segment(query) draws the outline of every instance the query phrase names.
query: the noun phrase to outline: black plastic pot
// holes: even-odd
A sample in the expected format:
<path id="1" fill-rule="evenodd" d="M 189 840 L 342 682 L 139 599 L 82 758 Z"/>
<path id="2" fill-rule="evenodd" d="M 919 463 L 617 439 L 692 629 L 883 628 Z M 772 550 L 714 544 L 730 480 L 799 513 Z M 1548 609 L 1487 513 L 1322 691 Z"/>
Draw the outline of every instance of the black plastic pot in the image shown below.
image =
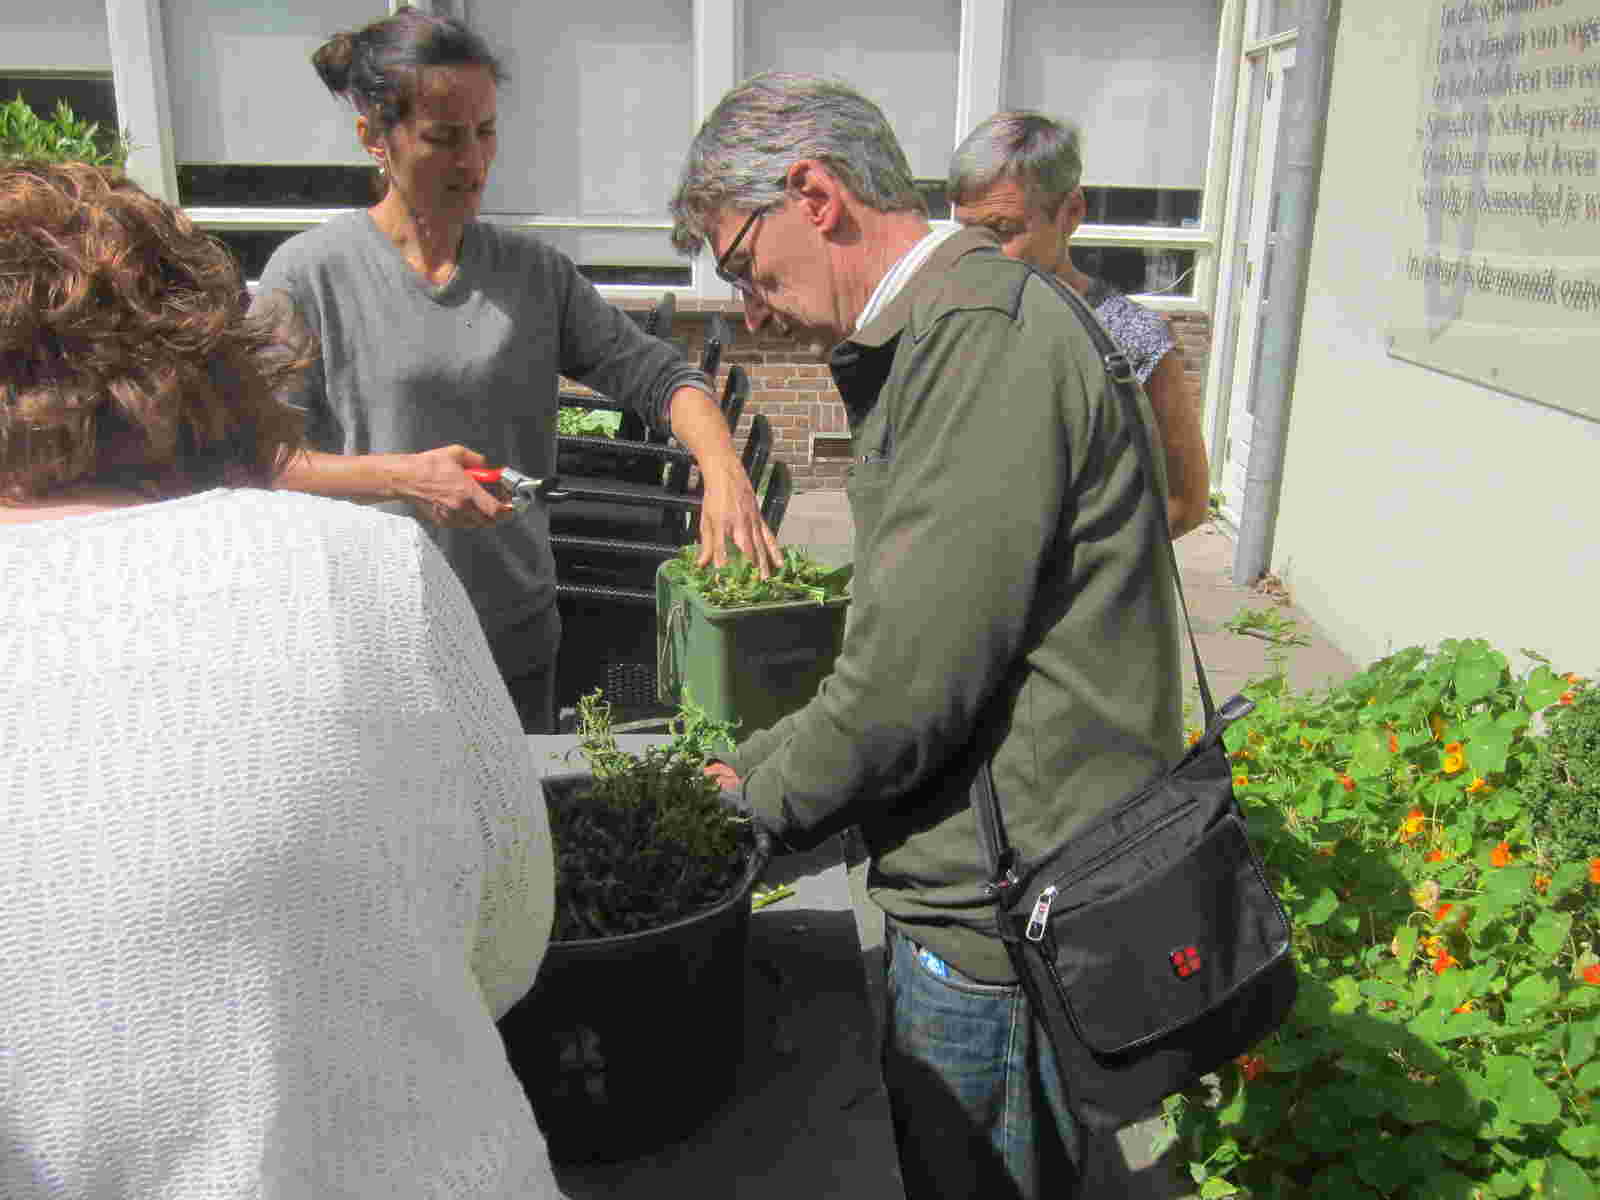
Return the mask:
<path id="1" fill-rule="evenodd" d="M 651 930 L 611 937 L 551 942 L 534 987 L 498 1025 L 511 1063 L 529 1099 L 556 1163 L 608 1162 L 634 1158 L 682 1139 L 701 1126 L 733 1096 L 744 1044 L 745 973 L 752 891 L 771 854 L 764 838 L 752 851 L 743 876 L 731 893 L 714 907 Z M 591 775 L 549 777 L 543 782 L 550 799 L 588 787 Z"/>

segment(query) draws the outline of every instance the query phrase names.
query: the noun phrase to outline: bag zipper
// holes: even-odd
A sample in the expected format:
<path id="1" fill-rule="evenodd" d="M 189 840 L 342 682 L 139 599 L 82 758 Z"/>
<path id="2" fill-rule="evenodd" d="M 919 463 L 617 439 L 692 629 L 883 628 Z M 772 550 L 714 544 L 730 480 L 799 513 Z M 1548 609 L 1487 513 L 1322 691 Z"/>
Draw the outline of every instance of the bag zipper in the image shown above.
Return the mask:
<path id="1" fill-rule="evenodd" d="M 1038 942 L 1042 940 L 1046 930 L 1050 909 L 1059 890 L 1054 884 L 1045 888 L 1037 898 L 1024 935 L 1029 941 Z"/>
<path id="2" fill-rule="evenodd" d="M 1158 835 L 1169 826 L 1185 816 L 1197 806 L 1198 801 L 1191 801 L 1169 813 L 1158 822 L 1147 827 L 1136 837 L 1122 841 L 1102 852 L 1089 862 L 1078 867 L 1072 875 L 1061 877 L 1059 886 L 1070 887 L 1093 873 L 1110 860 L 1135 849 L 1145 841 Z M 1051 893 L 1050 902 L 1054 902 L 1054 894 L 1059 891 L 1058 885 L 1052 884 L 1039 894 L 1039 899 L 1043 899 L 1046 891 Z M 1037 903 L 1034 914 L 1030 919 L 1029 930 L 1038 915 Z M 1048 914 L 1049 904 L 1044 910 Z"/>

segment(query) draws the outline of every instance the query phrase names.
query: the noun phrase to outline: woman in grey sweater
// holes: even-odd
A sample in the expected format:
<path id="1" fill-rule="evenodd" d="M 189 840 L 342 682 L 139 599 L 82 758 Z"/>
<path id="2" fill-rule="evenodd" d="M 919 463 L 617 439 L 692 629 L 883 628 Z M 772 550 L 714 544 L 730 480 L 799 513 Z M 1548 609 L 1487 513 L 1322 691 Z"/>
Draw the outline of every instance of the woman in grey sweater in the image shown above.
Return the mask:
<path id="1" fill-rule="evenodd" d="M 554 729 L 553 684 L 560 628 L 546 514 L 537 508 L 519 517 L 465 474 L 466 467 L 510 464 L 535 477 L 554 473 L 559 374 L 631 403 L 651 426 L 674 435 L 694 454 L 706 484 L 701 520 L 702 558 L 723 560 L 727 538 L 762 563 L 777 563 L 777 541 L 766 527 L 706 377 L 600 297 L 566 257 L 530 235 L 476 219 L 496 143 L 498 61 L 479 35 L 458 22 L 405 8 L 358 31 L 338 34 L 312 55 L 320 79 L 357 109 L 356 132 L 387 185 L 382 199 L 369 210 L 343 215 L 287 241 L 272 257 L 261 276 L 261 304 L 285 296 L 321 343 L 321 357 L 295 401 L 306 410 L 310 448 L 281 473 L 277 486 L 368 502 L 398 501 L 425 520 L 468 590 L 527 729 Z"/>

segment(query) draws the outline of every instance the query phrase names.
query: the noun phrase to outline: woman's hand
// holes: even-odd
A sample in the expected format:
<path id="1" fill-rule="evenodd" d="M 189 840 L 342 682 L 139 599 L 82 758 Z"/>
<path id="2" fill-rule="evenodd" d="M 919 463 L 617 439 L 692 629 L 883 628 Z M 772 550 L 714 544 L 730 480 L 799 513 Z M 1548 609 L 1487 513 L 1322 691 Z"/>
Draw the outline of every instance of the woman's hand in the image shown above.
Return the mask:
<path id="1" fill-rule="evenodd" d="M 696 563 L 702 567 L 710 563 L 720 566 L 727 562 L 726 542 L 730 539 L 754 563 L 763 579 L 782 564 L 782 555 L 777 539 L 762 518 L 752 485 L 739 459 L 731 455 L 701 465 L 704 488 L 700 517 L 701 549 Z"/>
<path id="2" fill-rule="evenodd" d="M 399 456 L 395 492 L 409 501 L 422 517 L 439 526 L 457 528 L 485 528 L 507 518 L 515 512 L 513 505 L 492 495 L 466 473 L 468 467 L 489 466 L 482 455 L 461 445 L 449 445 L 417 454 Z"/>
<path id="3" fill-rule="evenodd" d="M 777 539 L 761 516 L 753 487 L 733 446 L 726 420 L 714 399 L 694 386 L 683 386 L 673 393 L 670 403 L 672 433 L 690 450 L 700 471 L 704 488 L 700 518 L 701 549 L 697 565 L 724 565 L 727 560 L 726 542 L 729 538 L 748 557 L 754 561 L 763 579 L 783 563 Z"/>

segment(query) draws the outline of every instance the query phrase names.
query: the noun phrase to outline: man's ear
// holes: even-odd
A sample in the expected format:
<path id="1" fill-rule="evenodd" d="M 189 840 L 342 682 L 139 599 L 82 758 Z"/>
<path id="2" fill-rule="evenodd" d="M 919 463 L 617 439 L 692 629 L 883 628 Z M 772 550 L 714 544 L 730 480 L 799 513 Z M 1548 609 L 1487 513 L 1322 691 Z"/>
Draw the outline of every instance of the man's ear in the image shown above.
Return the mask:
<path id="1" fill-rule="evenodd" d="M 1076 188 L 1064 198 L 1057 215 L 1057 225 L 1064 239 L 1070 239 L 1086 217 L 1087 210 L 1086 199 L 1081 186 Z"/>
<path id="2" fill-rule="evenodd" d="M 791 165 L 786 176 L 786 183 L 791 200 L 820 233 L 826 234 L 832 232 L 846 216 L 846 208 L 851 193 L 826 164 L 816 159 L 800 159 Z"/>

